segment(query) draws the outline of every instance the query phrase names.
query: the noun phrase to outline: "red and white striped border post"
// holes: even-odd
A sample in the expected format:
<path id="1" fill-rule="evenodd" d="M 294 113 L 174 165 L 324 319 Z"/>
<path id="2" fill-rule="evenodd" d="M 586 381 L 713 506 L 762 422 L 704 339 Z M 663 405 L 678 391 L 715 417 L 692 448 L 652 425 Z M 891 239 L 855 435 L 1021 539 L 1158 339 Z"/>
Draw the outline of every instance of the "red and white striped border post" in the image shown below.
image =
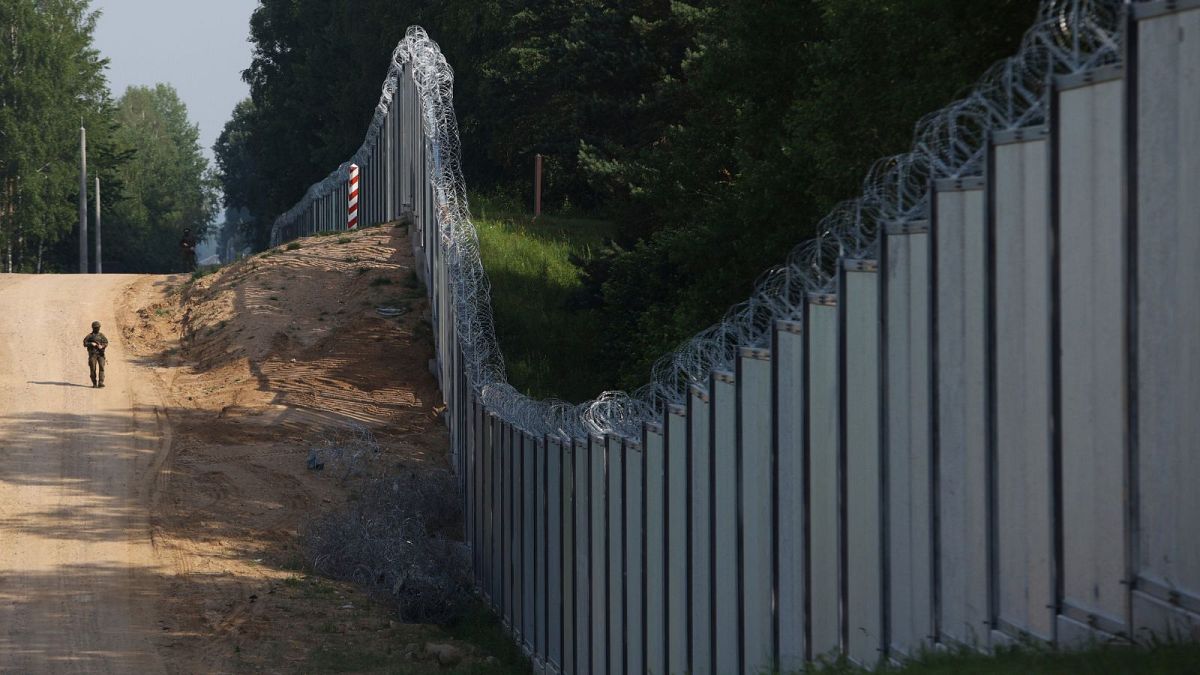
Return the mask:
<path id="1" fill-rule="evenodd" d="M 358 207 L 359 197 L 359 167 L 352 163 L 349 168 L 349 183 L 348 214 L 347 229 L 353 230 L 357 227 L 359 219 Z"/>

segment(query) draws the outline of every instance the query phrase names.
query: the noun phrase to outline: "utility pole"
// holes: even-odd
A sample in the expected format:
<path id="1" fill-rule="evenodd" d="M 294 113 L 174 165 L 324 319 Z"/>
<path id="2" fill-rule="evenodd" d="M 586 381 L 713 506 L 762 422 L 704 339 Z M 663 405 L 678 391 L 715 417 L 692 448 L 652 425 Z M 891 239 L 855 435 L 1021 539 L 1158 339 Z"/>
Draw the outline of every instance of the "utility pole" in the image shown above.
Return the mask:
<path id="1" fill-rule="evenodd" d="M 101 202 L 100 179 L 96 176 L 95 181 L 95 262 L 96 274 L 102 274 L 101 239 Z"/>
<path id="2" fill-rule="evenodd" d="M 87 158 L 86 129 L 81 126 L 80 146 L 81 150 L 81 164 L 79 204 L 79 273 L 88 274 L 88 243 L 87 220 Z"/>

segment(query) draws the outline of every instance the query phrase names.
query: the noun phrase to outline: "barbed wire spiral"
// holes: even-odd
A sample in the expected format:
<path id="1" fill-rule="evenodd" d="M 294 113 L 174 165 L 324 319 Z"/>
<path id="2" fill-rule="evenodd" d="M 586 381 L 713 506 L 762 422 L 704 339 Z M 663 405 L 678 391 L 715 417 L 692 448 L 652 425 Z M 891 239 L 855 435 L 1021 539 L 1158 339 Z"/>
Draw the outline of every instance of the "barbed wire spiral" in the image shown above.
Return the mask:
<path id="1" fill-rule="evenodd" d="M 1051 78 L 1121 61 L 1125 4 L 1119 0 L 1044 0 L 1034 25 L 1023 37 L 1018 54 L 995 64 L 959 99 L 917 122 L 911 151 L 879 160 L 867 173 L 860 197 L 841 203 L 816 226 L 817 236 L 796 246 L 782 264 L 763 273 L 749 299 L 731 308 L 720 322 L 696 334 L 654 365 L 650 382 L 633 392 L 603 392 L 594 400 L 577 405 L 555 400 L 534 400 L 510 385 L 493 324 L 489 282 L 480 258 L 478 236 L 470 218 L 453 97 L 454 73 L 435 42 L 420 27 L 411 27 L 396 49 L 374 118 L 361 148 L 348 162 L 309 189 L 304 198 L 276 221 L 271 236 L 274 245 L 313 204 L 346 183 L 349 164 L 369 165 L 407 67 L 418 92 L 435 207 L 437 238 L 449 267 L 455 326 L 468 379 L 484 406 L 509 423 L 532 434 L 582 438 L 590 434 L 612 434 L 639 439 L 643 423 L 658 421 L 668 405 L 684 403 L 691 385 L 705 386 L 712 371 L 733 369 L 740 347 L 768 347 L 774 321 L 801 319 L 809 293 L 836 293 L 837 266 L 842 258 L 876 258 L 884 227 L 927 218 L 933 181 L 982 175 L 989 133 L 1046 124 Z M 454 346 L 439 346 L 448 355 Z"/>

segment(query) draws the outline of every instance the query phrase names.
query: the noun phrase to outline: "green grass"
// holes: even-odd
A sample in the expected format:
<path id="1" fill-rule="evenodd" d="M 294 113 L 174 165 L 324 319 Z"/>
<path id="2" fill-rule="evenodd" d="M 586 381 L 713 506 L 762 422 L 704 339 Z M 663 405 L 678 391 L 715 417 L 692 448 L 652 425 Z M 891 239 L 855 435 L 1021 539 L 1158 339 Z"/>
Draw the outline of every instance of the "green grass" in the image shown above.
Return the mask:
<path id="1" fill-rule="evenodd" d="M 536 398 L 558 397 L 573 402 L 588 400 L 613 385 L 612 378 L 599 368 L 602 345 L 598 312 L 568 308 L 567 301 L 581 285 L 579 269 L 569 260 L 572 255 L 585 260 L 603 245 L 614 229 L 610 222 L 592 219 L 544 216 L 535 220 L 508 207 L 477 199 L 473 203 L 473 220 L 479 232 L 481 257 L 492 287 L 491 296 L 497 334 L 512 386 Z"/>
<path id="2" fill-rule="evenodd" d="M 494 613 L 480 603 L 476 603 L 458 623 L 445 629 L 451 637 L 472 644 L 483 652 L 494 656 L 500 663 L 490 666 L 478 666 L 467 669 L 467 672 L 483 673 L 527 673 L 531 670 L 529 661 L 525 657 L 522 651 L 505 631 Z"/>
<path id="3" fill-rule="evenodd" d="M 286 245 L 286 250 L 290 251 L 297 250 L 301 248 L 301 244 L 297 242 L 291 242 Z"/>
<path id="4" fill-rule="evenodd" d="M 206 267 L 200 267 L 194 270 L 189 279 L 188 283 L 196 281 L 215 272 L 219 266 L 208 266 Z"/>
<path id="5" fill-rule="evenodd" d="M 925 654 L 902 666 L 883 667 L 872 672 L 896 675 L 1167 675 L 1200 672 L 1200 643 L 1165 643 L 1137 647 L 1101 645 L 1085 651 L 1070 653 L 1030 647 L 1008 649 L 991 656 L 972 652 Z M 843 664 L 831 664 L 809 671 L 826 675 L 864 675 L 870 671 Z"/>

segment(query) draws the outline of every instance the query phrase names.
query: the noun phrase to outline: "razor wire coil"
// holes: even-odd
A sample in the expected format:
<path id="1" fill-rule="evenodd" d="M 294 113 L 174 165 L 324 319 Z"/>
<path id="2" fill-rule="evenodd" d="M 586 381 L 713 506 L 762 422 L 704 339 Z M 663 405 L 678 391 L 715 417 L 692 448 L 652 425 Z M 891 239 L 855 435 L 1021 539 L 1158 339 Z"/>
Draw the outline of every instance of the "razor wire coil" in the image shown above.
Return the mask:
<path id="1" fill-rule="evenodd" d="M 834 294 L 841 259 L 876 258 L 885 227 L 927 219 L 933 181 L 982 175 L 991 133 L 1046 124 L 1052 78 L 1117 63 L 1122 59 L 1126 3 L 1118 0 L 1043 0 L 1033 27 L 1024 35 L 1017 54 L 992 66 L 963 97 L 919 120 L 910 152 L 878 160 L 868 172 L 859 197 L 841 203 L 818 223 L 816 236 L 794 247 L 784 263 L 763 273 L 749 299 L 730 308 L 721 321 L 696 334 L 654 364 L 650 382 L 632 393 L 605 391 L 593 400 L 577 405 L 557 400 L 533 400 L 509 384 L 493 321 L 488 279 L 480 258 L 478 234 L 470 219 L 453 98 L 454 73 L 436 44 L 421 27 L 410 27 L 394 52 L 375 114 L 362 146 L 348 161 L 311 188 L 297 204 L 273 223 L 272 244 L 277 246 L 316 202 L 336 192 L 347 181 L 349 165 L 370 166 L 403 77 L 410 76 L 417 91 L 426 153 L 431 157 L 428 179 L 433 190 L 436 238 L 448 267 L 455 327 L 468 380 L 485 408 L 526 433 L 578 439 L 607 434 L 640 439 L 643 424 L 659 420 L 669 404 L 684 404 L 691 386 L 706 387 L 712 372 L 732 370 L 740 347 L 769 347 L 774 322 L 801 319 L 810 294 Z M 455 347 L 440 345 L 445 354 Z"/>

